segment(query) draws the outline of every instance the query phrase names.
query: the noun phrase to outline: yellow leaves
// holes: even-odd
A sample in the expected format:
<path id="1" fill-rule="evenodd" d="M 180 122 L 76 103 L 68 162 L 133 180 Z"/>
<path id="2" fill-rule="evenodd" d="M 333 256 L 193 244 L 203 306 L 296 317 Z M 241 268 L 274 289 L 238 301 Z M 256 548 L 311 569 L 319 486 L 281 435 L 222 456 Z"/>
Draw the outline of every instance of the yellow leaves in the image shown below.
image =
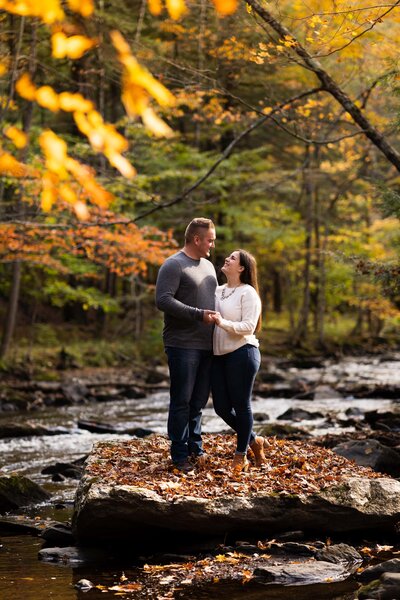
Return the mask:
<path id="1" fill-rule="evenodd" d="M 52 56 L 59 59 L 67 57 L 67 58 L 76 59 L 81 58 L 86 52 L 97 44 L 97 40 L 91 39 L 81 35 L 75 35 L 67 37 L 64 32 L 60 31 L 53 34 L 51 38 L 52 46 Z"/>
<path id="2" fill-rule="evenodd" d="M 18 149 L 21 149 L 25 147 L 27 143 L 27 135 L 23 131 L 18 128 L 14 126 L 9 126 L 4 130 L 4 134 L 11 140 Z"/>
<path id="3" fill-rule="evenodd" d="M 0 77 L 7 73 L 8 69 L 7 65 L 3 62 L 0 62 Z"/>
<path id="4" fill-rule="evenodd" d="M 62 22 L 65 18 L 65 14 L 62 8 L 60 0 L 0 0 L 0 8 L 17 15 L 24 16 L 36 17 L 40 19 L 45 23 L 50 25 L 56 22 Z M 68 5 L 71 10 L 80 14 L 86 18 L 92 15 L 94 10 L 93 0 L 68 0 Z"/>
<path id="5" fill-rule="evenodd" d="M 0 0 L 0 8 L 5 10 L 8 12 L 22 16 L 37 17 L 47 24 L 51 24 L 57 21 L 62 21 L 65 17 L 64 11 L 62 10 L 60 0 Z"/>
<path id="6" fill-rule="evenodd" d="M 29 172 L 27 166 L 20 162 L 16 159 L 10 154 L 6 152 L 0 152 L 0 174 L 7 175 L 19 178 L 27 176 Z"/>
<path id="7" fill-rule="evenodd" d="M 16 90 L 19 95 L 23 98 L 29 101 L 34 101 L 36 96 L 36 87 L 31 80 L 30 76 L 25 72 L 18 80 L 16 84 Z"/>
<path id="8" fill-rule="evenodd" d="M 184 0 L 166 0 L 166 7 L 169 14 L 172 19 L 178 20 L 187 12 L 187 8 L 185 4 Z"/>
<path id="9" fill-rule="evenodd" d="M 128 149 L 128 142 L 122 135 L 118 133 L 113 125 L 104 123 L 103 119 L 97 111 L 93 110 L 86 114 L 78 111 L 74 113 L 74 118 L 79 130 L 87 136 L 94 150 L 101 152 L 107 157 L 110 163 L 124 176 L 128 178 L 132 178 L 136 175 L 136 171 L 131 163 L 120 153 Z"/>
<path id="10" fill-rule="evenodd" d="M 66 112 L 73 112 L 77 111 L 86 112 L 93 110 L 93 104 L 90 100 L 86 99 L 79 93 L 61 92 L 58 97 L 60 109 Z"/>
<path id="11" fill-rule="evenodd" d="M 164 137 L 169 138 L 174 136 L 174 132 L 155 112 L 151 107 L 147 107 L 142 113 L 142 119 L 145 126 L 157 137 Z"/>
<path id="12" fill-rule="evenodd" d="M 98 184 L 95 180 L 91 169 L 68 156 L 66 143 L 51 130 L 47 130 L 41 134 L 39 141 L 45 156 L 47 172 L 42 179 L 41 205 L 43 210 L 49 211 L 59 196 L 65 202 L 72 205 L 77 217 L 81 220 L 87 220 L 89 216 L 89 210 L 69 181 L 71 175 L 81 188 L 96 205 L 106 208 L 114 197 Z"/>
<path id="13" fill-rule="evenodd" d="M 178 20 L 187 12 L 187 8 L 184 0 L 166 0 L 166 7 L 169 15 L 173 20 Z M 148 4 L 150 13 L 155 16 L 159 16 L 163 10 L 163 6 L 160 0 L 148 0 Z"/>
<path id="14" fill-rule="evenodd" d="M 41 206 L 42 210 L 45 212 L 49 212 L 57 199 L 57 192 L 55 182 L 58 180 L 50 173 L 46 173 L 42 178 Z"/>
<path id="15" fill-rule="evenodd" d="M 94 10 L 94 4 L 93 0 L 68 0 L 68 5 L 71 10 L 80 14 L 85 18 L 89 17 L 93 14 Z"/>
<path id="16" fill-rule="evenodd" d="M 146 127 L 157 136 L 171 137 L 173 133 L 166 123 L 161 120 L 148 105 L 151 96 L 162 106 L 173 106 L 175 103 L 175 99 L 171 92 L 151 75 L 145 68 L 140 65 L 136 59 L 131 53 L 129 46 L 119 31 L 111 31 L 111 35 L 112 42 L 118 53 L 118 57 L 124 69 L 122 82 L 123 86 L 122 100 L 128 115 L 131 117 L 141 116 Z"/>
<path id="17" fill-rule="evenodd" d="M 39 142 L 45 156 L 47 169 L 48 169 L 62 178 L 67 177 L 65 166 L 67 155 L 67 144 L 53 132 L 50 130 L 42 132 L 39 138 Z"/>
<path id="18" fill-rule="evenodd" d="M 220 16 L 225 16 L 233 14 L 236 11 L 237 7 L 237 0 L 213 0 L 214 5 L 217 11 Z"/>
<path id="19" fill-rule="evenodd" d="M 53 112 L 58 112 L 59 108 L 60 108 L 58 96 L 52 87 L 48 86 L 42 86 L 36 90 L 35 99 L 38 104 L 44 108 L 46 108 Z"/>
<path id="20" fill-rule="evenodd" d="M 148 5 L 150 13 L 154 16 L 159 16 L 161 13 L 163 8 L 160 0 L 148 0 Z"/>

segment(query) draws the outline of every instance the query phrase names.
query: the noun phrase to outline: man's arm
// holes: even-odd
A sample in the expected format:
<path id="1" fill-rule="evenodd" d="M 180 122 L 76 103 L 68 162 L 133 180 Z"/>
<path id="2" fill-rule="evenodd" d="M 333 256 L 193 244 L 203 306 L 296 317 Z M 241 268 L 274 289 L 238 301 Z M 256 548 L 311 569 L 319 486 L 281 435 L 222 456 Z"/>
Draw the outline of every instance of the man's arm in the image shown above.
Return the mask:
<path id="1" fill-rule="evenodd" d="M 187 305 L 175 298 L 175 295 L 180 285 L 181 273 L 181 268 L 179 264 L 176 260 L 169 260 L 162 265 L 159 271 L 156 286 L 156 305 L 158 309 L 178 319 L 191 320 L 195 320 L 211 322 L 207 315 L 213 311 L 208 311 Z"/>

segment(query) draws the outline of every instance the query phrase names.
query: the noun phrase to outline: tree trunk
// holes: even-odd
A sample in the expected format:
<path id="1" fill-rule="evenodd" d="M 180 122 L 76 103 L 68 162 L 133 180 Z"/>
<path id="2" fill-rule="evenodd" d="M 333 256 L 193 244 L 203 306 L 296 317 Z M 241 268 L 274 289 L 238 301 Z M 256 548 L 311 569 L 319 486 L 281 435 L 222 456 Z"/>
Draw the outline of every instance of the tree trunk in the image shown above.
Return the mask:
<path id="1" fill-rule="evenodd" d="M 295 346 L 301 345 L 301 341 L 307 339 L 307 334 L 310 306 L 310 293 L 311 273 L 312 251 L 313 208 L 313 185 L 311 179 L 311 164 L 310 147 L 306 145 L 306 157 L 304 171 L 304 187 L 306 198 L 305 221 L 305 260 L 303 274 L 303 280 L 304 284 L 302 306 L 300 310 L 297 327 L 294 336 L 293 342 Z"/>
<path id="2" fill-rule="evenodd" d="M 10 294 L 7 307 L 5 323 L 4 324 L 2 341 L 0 349 L 0 358 L 4 357 L 8 351 L 15 327 L 17 312 L 19 296 L 21 277 L 22 267 L 21 262 L 15 261 L 12 265 L 12 281 Z"/>

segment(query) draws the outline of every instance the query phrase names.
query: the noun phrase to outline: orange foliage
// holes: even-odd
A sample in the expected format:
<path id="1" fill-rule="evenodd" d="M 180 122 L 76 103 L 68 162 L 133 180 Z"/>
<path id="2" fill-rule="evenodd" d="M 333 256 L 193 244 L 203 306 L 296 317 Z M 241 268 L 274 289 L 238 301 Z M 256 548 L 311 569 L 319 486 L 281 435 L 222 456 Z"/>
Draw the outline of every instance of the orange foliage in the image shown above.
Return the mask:
<path id="1" fill-rule="evenodd" d="M 16 260 L 50 266 L 61 271 L 65 270 L 59 258 L 66 253 L 87 259 L 99 265 L 105 266 L 120 276 L 135 274 L 145 275 L 148 264 L 160 265 L 175 249 L 173 240 L 170 233 L 164 233 L 154 227 L 145 227 L 140 229 L 137 225 L 127 220 L 122 221 L 113 213 L 96 207 L 92 211 L 91 218 L 93 223 L 80 226 L 51 227 L 27 226 L 5 224 L 0 226 L 0 262 L 6 262 Z M 71 206 L 75 211 L 87 208 L 81 201 L 77 206 Z M 105 225 L 116 221 L 120 222 L 115 225 Z M 65 199 L 70 202 L 67 192 Z M 63 208 L 68 209 L 66 203 Z"/>

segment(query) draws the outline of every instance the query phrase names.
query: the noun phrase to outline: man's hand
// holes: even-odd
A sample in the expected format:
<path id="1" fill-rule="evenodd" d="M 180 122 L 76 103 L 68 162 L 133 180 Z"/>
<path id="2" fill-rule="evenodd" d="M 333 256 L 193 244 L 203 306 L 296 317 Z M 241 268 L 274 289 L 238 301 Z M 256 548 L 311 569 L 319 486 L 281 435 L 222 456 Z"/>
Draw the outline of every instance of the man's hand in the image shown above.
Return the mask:
<path id="1" fill-rule="evenodd" d="M 215 312 L 215 311 L 208 310 L 204 310 L 203 317 L 203 322 L 208 323 L 206 324 L 211 324 L 214 322 L 213 315 L 217 314 Z"/>

